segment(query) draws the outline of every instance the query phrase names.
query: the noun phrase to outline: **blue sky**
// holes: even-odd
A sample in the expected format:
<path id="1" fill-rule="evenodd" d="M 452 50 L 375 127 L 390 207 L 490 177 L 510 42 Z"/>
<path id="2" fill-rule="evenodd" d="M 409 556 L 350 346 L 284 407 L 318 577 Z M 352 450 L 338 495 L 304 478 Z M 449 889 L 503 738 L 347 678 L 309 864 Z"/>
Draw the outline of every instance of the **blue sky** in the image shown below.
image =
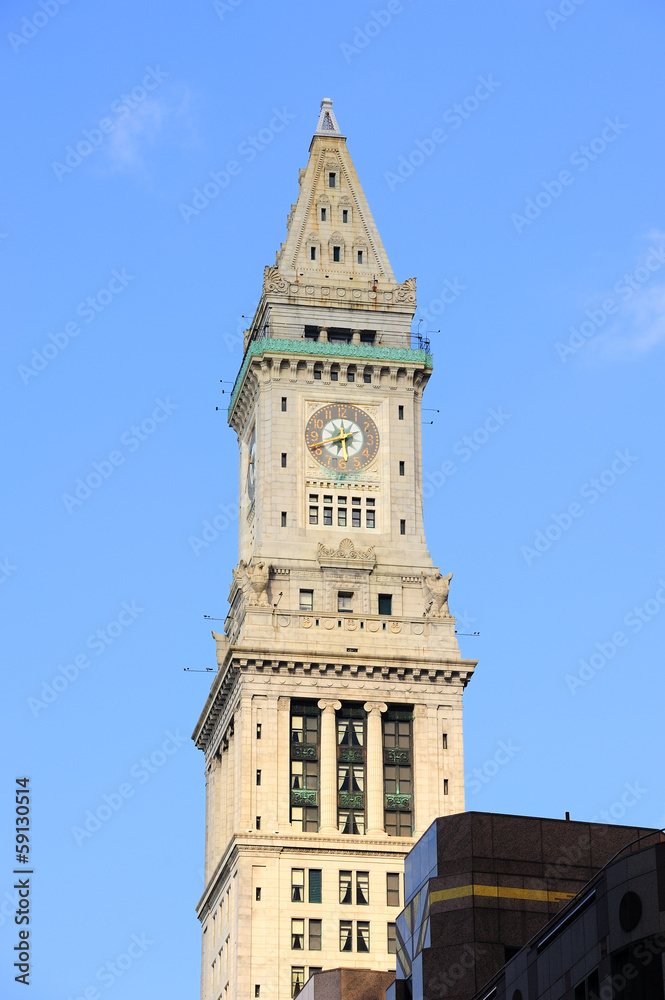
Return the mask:
<path id="1" fill-rule="evenodd" d="M 237 499 L 236 441 L 225 420 L 219 380 L 233 381 L 241 359 L 240 334 L 257 303 L 263 267 L 274 260 L 323 96 L 330 96 L 398 280 L 417 274 L 420 326 L 431 333 L 436 368 L 425 398 L 435 424 L 423 428 L 428 542 L 436 564 L 454 573 L 450 603 L 461 633 L 462 654 L 480 661 L 464 700 L 467 808 L 663 826 L 662 661 L 665 591 L 662 519 L 665 214 L 662 195 L 663 7 L 655 0 L 565 2 L 467 0 L 266 4 L 255 0 L 180 5 L 9 0 L 0 13 L 0 64 L 4 79 L 1 237 L 4 362 L 2 374 L 6 511 L 0 548 L 4 637 L 1 933 L 3 996 L 22 995 L 11 979 L 12 791 L 15 777 L 30 774 L 34 801 L 34 987 L 35 1000 L 68 1000 L 95 986 L 101 996 L 178 998 L 198 995 L 199 929 L 193 910 L 202 888 L 204 786 L 201 756 L 189 739 L 210 679 L 182 669 L 215 666 L 208 616 L 223 616 L 236 550 L 236 521 L 195 554 L 204 524 Z M 227 186 L 194 214 L 185 210 L 214 172 Z M 110 815 L 90 837 L 76 835 L 87 814 L 107 803 Z M 47 705 L 41 696 L 63 667 L 70 677 Z M 91 472 L 100 480 L 89 495 L 64 501 Z M 133 943 L 131 964 L 117 976 L 107 968 Z"/>

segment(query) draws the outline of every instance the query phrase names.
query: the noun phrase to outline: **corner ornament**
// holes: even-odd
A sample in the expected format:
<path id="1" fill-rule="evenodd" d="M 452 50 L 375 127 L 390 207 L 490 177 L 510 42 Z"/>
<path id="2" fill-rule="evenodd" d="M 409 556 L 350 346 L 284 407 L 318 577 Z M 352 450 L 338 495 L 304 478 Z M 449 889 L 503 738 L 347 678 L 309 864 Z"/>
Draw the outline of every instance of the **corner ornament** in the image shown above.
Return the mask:
<path id="1" fill-rule="evenodd" d="M 273 267 L 266 265 L 264 269 L 263 286 L 263 293 L 269 293 L 288 294 L 290 284 L 279 271 L 275 265 Z"/>
<path id="2" fill-rule="evenodd" d="M 449 610 L 448 603 L 449 588 L 453 575 L 452 571 L 444 578 L 438 570 L 430 575 L 423 573 L 422 578 L 423 592 L 426 604 L 425 611 L 426 617 L 435 619 L 448 618 L 452 617 Z"/>
<path id="3" fill-rule="evenodd" d="M 244 560 L 240 560 L 237 568 L 233 570 L 233 580 L 241 590 L 247 606 L 260 606 L 265 607 L 269 606 L 268 591 L 268 586 L 270 574 L 270 565 L 263 561 L 259 561 L 254 565 L 247 564 Z"/>
<path id="4" fill-rule="evenodd" d="M 412 277 L 399 284 L 394 294 L 394 300 L 397 302 L 415 304 L 416 302 L 416 278 Z"/>

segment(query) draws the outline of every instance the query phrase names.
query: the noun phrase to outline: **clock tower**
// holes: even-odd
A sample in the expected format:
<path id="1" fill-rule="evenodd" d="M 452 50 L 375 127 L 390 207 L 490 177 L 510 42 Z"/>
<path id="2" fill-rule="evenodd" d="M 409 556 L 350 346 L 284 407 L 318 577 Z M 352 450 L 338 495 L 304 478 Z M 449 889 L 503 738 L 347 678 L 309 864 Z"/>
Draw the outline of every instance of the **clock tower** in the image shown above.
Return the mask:
<path id="1" fill-rule="evenodd" d="M 415 278 L 397 283 L 329 100 L 324 98 L 306 169 L 300 171 L 298 197 L 287 218 L 287 233 L 272 267 L 265 268 L 261 298 L 244 343 L 244 358 L 231 396 L 228 419 L 238 438 L 240 457 L 239 560 L 233 574 L 224 634 L 216 634 L 218 670 L 193 738 L 206 757 L 205 890 L 197 908 L 203 931 L 202 1000 L 284 1000 L 296 996 L 312 972 L 341 966 L 393 971 L 399 940 L 394 923 L 403 903 L 403 858 L 436 816 L 463 811 L 462 694 L 476 663 L 461 658 L 448 605 L 450 578 L 434 565 L 425 541 L 422 508 L 421 399 L 433 367 L 428 349 L 412 346 L 411 324 L 415 308 Z"/>

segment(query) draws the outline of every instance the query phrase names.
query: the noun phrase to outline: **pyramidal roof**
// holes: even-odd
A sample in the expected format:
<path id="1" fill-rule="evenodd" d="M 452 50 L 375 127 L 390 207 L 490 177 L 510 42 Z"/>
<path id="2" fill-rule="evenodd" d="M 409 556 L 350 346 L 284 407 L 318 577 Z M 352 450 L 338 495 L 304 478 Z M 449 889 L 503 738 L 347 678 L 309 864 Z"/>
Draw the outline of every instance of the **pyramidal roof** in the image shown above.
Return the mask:
<path id="1" fill-rule="evenodd" d="M 323 98 L 317 126 L 312 139 L 308 166 L 300 172 L 298 198 L 287 219 L 287 236 L 277 255 L 276 265 L 277 271 L 290 281 L 315 281 L 328 278 L 359 283 L 377 280 L 384 284 L 396 284 L 394 275 L 360 182 L 346 146 L 346 139 L 340 130 L 329 98 Z"/>

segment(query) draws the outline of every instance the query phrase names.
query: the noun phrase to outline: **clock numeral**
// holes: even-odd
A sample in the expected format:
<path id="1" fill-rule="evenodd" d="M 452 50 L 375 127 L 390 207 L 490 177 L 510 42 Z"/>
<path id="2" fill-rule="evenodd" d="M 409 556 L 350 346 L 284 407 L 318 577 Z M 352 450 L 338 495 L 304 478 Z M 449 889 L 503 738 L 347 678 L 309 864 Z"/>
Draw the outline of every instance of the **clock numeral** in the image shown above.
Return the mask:
<path id="1" fill-rule="evenodd" d="M 368 446 L 372 446 L 374 442 L 374 437 L 372 434 L 368 433 L 367 435 L 366 433 L 366 439 L 365 439 Z"/>
<path id="2" fill-rule="evenodd" d="M 318 441 L 319 437 L 318 431 L 314 430 L 310 432 L 310 437 L 311 441 L 315 442 Z"/>
<path id="3" fill-rule="evenodd" d="M 369 452 L 368 448 L 365 448 L 361 453 L 363 456 L 368 457 L 369 457 Z"/>
<path id="4" fill-rule="evenodd" d="M 354 458 L 353 460 L 354 464 L 354 468 L 358 469 L 359 468 L 361 467 L 361 463 L 358 458 Z"/>
<path id="5" fill-rule="evenodd" d="M 364 423 L 364 429 L 366 433 L 369 429 L 371 425 L 370 422 L 366 421 Z"/>
<path id="6" fill-rule="evenodd" d="M 338 413 L 341 418 L 346 417 L 347 406 L 339 406 L 338 409 Z"/>
<path id="7" fill-rule="evenodd" d="M 318 429 L 322 429 L 323 427 L 323 420 L 321 419 L 315 419 L 313 422 L 314 427 Z"/>
<path id="8" fill-rule="evenodd" d="M 342 459 L 338 459 L 338 469 L 342 471 L 346 470 L 347 466 L 347 462 Z"/>

